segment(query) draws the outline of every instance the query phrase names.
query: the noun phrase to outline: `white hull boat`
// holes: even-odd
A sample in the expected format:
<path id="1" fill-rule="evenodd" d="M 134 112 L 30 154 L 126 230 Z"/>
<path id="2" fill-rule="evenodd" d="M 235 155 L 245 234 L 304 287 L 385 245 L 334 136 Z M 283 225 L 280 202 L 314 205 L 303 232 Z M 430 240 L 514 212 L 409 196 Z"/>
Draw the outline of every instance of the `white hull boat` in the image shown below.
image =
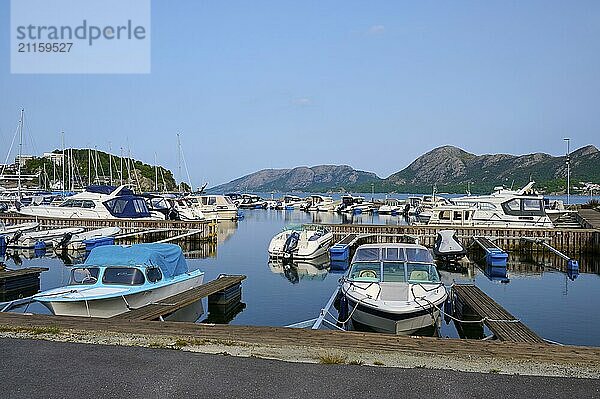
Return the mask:
<path id="1" fill-rule="evenodd" d="M 42 230 L 37 231 L 27 232 L 20 234 L 14 234 L 11 245 L 17 247 L 28 248 L 32 248 L 39 242 L 43 242 L 47 245 L 51 245 L 55 242 L 57 242 L 64 238 L 83 232 L 84 228 L 60 228 L 56 229 Z"/>
<path id="2" fill-rule="evenodd" d="M 324 230 L 308 229 L 288 229 L 276 235 L 269 244 L 268 251 L 271 257 L 278 257 L 300 259 L 311 259 L 316 258 L 326 253 L 330 247 L 333 237 L 332 233 Z"/>
<path id="3" fill-rule="evenodd" d="M 368 244 L 359 247 L 353 259 L 347 275 L 342 281 L 340 294 L 347 301 L 349 314 L 354 322 L 379 332 L 406 335 L 427 327 L 437 327 L 440 322 L 440 309 L 447 297 L 447 293 L 438 273 L 432 257 L 427 248 L 414 244 Z"/>

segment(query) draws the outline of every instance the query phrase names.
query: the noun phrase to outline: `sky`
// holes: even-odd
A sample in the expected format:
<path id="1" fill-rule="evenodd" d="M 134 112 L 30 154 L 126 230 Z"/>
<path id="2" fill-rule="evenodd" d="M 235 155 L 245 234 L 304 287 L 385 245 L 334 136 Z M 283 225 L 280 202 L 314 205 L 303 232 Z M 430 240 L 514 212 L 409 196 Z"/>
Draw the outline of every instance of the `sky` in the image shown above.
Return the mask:
<path id="1" fill-rule="evenodd" d="M 336 1 L 153 1 L 151 23 L 151 74 L 33 74 L 10 74 L 9 45 L 10 3 L 5 0 L 0 3 L 0 164 L 4 160 L 17 124 L 20 107 L 26 108 L 26 152 L 38 154 L 61 146 L 60 130 L 64 130 L 67 146 L 109 149 L 130 148 L 134 157 L 153 164 L 155 153 L 159 163 L 177 172 L 177 132 L 181 135 L 182 150 L 194 185 L 216 185 L 260 169 L 331 164 L 347 164 L 385 177 L 404 168 L 422 153 L 447 143 L 477 154 L 544 152 L 561 156 L 566 150 L 563 137 L 570 137 L 573 149 L 589 144 L 600 146 L 600 2 L 596 1 Z"/>

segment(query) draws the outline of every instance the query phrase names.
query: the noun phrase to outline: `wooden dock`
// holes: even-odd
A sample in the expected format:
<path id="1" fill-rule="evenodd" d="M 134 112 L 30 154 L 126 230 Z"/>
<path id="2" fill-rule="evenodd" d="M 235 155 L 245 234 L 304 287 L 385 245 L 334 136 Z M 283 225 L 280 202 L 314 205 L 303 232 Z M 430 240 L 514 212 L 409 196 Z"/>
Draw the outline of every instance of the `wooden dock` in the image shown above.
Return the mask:
<path id="1" fill-rule="evenodd" d="M 240 275 L 223 275 L 214 280 L 189 290 L 167 298 L 158 302 L 134 309 L 111 318 L 117 320 L 157 320 L 197 301 L 203 298 L 229 289 L 232 287 L 239 286 L 246 276 Z"/>
<path id="2" fill-rule="evenodd" d="M 35 267 L 30 268 L 16 269 L 13 270 L 7 269 L 0 270 L 0 301 L 8 301 L 16 299 L 20 297 L 27 296 L 38 292 L 40 287 L 40 275 L 43 271 L 47 271 L 49 268 Z"/>
<path id="3" fill-rule="evenodd" d="M 576 217 L 579 224 L 589 229 L 600 229 L 600 211 L 596 209 L 579 209 Z"/>
<path id="4" fill-rule="evenodd" d="M 78 227 L 82 227 L 89 230 L 107 227 L 121 227 L 123 235 L 131 233 L 138 233 L 151 230 L 161 230 L 156 234 L 161 234 L 167 238 L 187 233 L 193 231 L 198 231 L 192 236 L 183 237 L 196 240 L 217 240 L 217 222 L 213 220 L 191 221 L 153 220 L 123 219 L 63 219 L 36 217 L 25 216 L 13 213 L 0 214 L 0 222 L 7 224 L 18 224 L 32 222 L 39 222 L 40 228 Z"/>
<path id="5" fill-rule="evenodd" d="M 494 335 L 498 339 L 502 341 L 529 343 L 545 343 L 545 341 L 532 331 L 524 324 L 512 315 L 500 305 L 474 285 L 463 285 L 453 285 L 452 289 L 452 293 L 456 311 L 466 305 L 476 313 L 480 318 L 484 319 L 484 323 Z"/>
<path id="6" fill-rule="evenodd" d="M 496 244 L 506 250 L 519 249 L 522 244 L 521 238 L 545 239 L 555 248 L 563 252 L 586 252 L 600 254 L 600 229 L 529 228 L 485 227 L 461 226 L 452 225 L 442 226 L 414 225 L 375 225 L 353 224 L 325 224 L 316 226 L 324 227 L 334 234 L 334 241 L 341 239 L 349 234 L 363 234 L 372 235 L 372 242 L 388 243 L 386 242 L 398 242 L 399 237 L 417 237 L 420 244 L 430 247 L 434 246 L 437 235 L 440 230 L 449 229 L 455 230 L 459 238 L 467 242 L 475 236 L 493 237 Z"/>

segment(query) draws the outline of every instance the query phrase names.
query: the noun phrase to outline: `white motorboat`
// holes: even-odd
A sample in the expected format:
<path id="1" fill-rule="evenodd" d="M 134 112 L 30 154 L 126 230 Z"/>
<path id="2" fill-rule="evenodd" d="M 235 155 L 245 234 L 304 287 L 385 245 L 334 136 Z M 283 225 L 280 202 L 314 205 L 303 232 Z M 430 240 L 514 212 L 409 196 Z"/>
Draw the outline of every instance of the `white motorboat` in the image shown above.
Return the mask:
<path id="1" fill-rule="evenodd" d="M 177 216 L 178 220 L 187 221 L 194 221 L 203 220 L 207 219 L 207 218 L 199 207 L 195 206 L 188 198 L 176 198 L 172 200 L 173 208 Z M 217 215 L 212 213 L 211 219 L 215 219 Z"/>
<path id="2" fill-rule="evenodd" d="M 221 195 L 209 195 L 192 195 L 186 198 L 191 203 L 192 207 L 197 207 L 207 219 L 220 220 L 237 220 L 238 216 L 238 208 L 231 199 L 230 197 Z"/>
<path id="3" fill-rule="evenodd" d="M 301 209 L 306 200 L 302 198 L 297 196 L 291 195 L 285 195 L 279 204 L 277 205 L 276 209 L 287 210 L 296 210 Z"/>
<path id="4" fill-rule="evenodd" d="M 56 248 L 65 248 L 73 250 L 77 250 L 85 248 L 85 244 L 84 241 L 109 237 L 113 237 L 121 232 L 121 227 L 107 227 L 105 228 L 95 229 L 74 234 L 70 237 L 66 236 L 62 239 L 58 240 L 54 240 L 51 245 Z"/>
<path id="5" fill-rule="evenodd" d="M 383 203 L 378 209 L 378 214 L 399 214 L 404 212 L 404 205 L 405 205 L 404 201 L 392 198 L 386 198 Z"/>
<path id="6" fill-rule="evenodd" d="M 329 196 L 315 195 L 311 195 L 306 201 L 304 206 L 304 210 L 309 211 L 318 211 L 322 209 L 328 208 L 334 204 L 334 199 Z"/>
<path id="7" fill-rule="evenodd" d="M 39 222 L 31 222 L 14 225 L 7 225 L 0 222 L 0 236 L 4 236 L 8 239 L 12 239 L 12 236 L 17 233 L 22 233 L 30 231 L 35 229 L 39 226 Z"/>
<path id="8" fill-rule="evenodd" d="M 543 195 L 530 194 L 533 181 L 520 190 L 510 190 L 499 187 L 490 195 L 478 196 L 468 196 L 452 199 L 452 204 L 439 205 L 432 208 L 430 217 L 426 224 L 431 225 L 472 226 L 526 228 L 550 228 L 555 227 L 545 211 Z"/>
<path id="9" fill-rule="evenodd" d="M 39 242 L 43 242 L 46 246 L 70 237 L 75 234 L 83 232 L 85 228 L 75 227 L 69 228 L 61 228 L 42 230 L 19 233 L 14 234 L 14 235 L 10 241 L 10 245 L 14 247 L 27 248 L 32 248 Z"/>
<path id="10" fill-rule="evenodd" d="M 447 297 L 447 293 L 428 249 L 418 244 L 368 244 L 359 246 L 354 256 L 347 275 L 343 278 L 340 290 L 340 294 L 347 303 L 347 309 L 354 322 L 379 332 L 399 334 L 410 334 L 427 327 L 440 325 L 440 309 Z"/>
<path id="11" fill-rule="evenodd" d="M 197 270 L 189 271 L 181 249 L 178 245 L 154 243 L 150 244 L 137 244 L 127 247 L 111 245 L 94 248 L 82 266 L 74 267 L 71 271 L 71 279 L 69 285 L 53 289 L 34 295 L 33 299 L 40 302 L 57 315 L 108 318 L 161 300 L 196 287 L 203 282 L 204 272 Z"/>
<path id="12" fill-rule="evenodd" d="M 341 199 L 341 203 L 336 210 L 339 213 L 349 213 L 353 214 L 364 213 L 372 211 L 374 207 L 372 203 L 365 201 L 364 197 L 348 195 L 344 195 Z"/>
<path id="13" fill-rule="evenodd" d="M 116 187 L 108 186 L 88 186 L 84 192 L 73 195 L 57 206 L 49 205 L 25 206 L 20 208 L 19 213 L 28 216 L 64 219 L 137 219 L 156 220 L 164 219 L 163 215 L 157 212 L 153 213 L 149 211 L 144 198 L 134 195 L 132 191 L 125 186 Z"/>
<path id="14" fill-rule="evenodd" d="M 333 238 L 333 234 L 323 229 L 303 228 L 291 228 L 278 233 L 271 241 L 268 248 L 269 256 L 278 257 L 300 259 L 310 259 L 319 257 L 327 252 Z"/>

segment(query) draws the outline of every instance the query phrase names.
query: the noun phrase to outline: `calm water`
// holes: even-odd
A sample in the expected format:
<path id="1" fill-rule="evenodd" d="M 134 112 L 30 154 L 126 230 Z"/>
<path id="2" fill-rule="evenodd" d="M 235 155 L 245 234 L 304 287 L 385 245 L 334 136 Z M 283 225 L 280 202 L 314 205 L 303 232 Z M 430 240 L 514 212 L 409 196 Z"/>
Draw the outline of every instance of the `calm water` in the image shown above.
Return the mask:
<path id="1" fill-rule="evenodd" d="M 404 223 L 401 217 L 364 215 L 355 216 L 353 220 L 342 220 L 342 216 L 330 214 L 309 214 L 298 211 L 247 210 L 243 221 L 219 224 L 220 235 L 218 244 L 198 244 L 189 250 L 188 264 L 191 269 L 201 268 L 206 272 L 206 280 L 213 279 L 222 273 L 247 275 L 247 279 L 243 284 L 243 305 L 231 311 L 229 316 L 211 311 L 210 322 L 220 322 L 233 316 L 232 324 L 240 324 L 282 326 L 316 317 L 336 287 L 340 274 L 314 263 L 300 263 L 295 267 L 285 270 L 277 263 L 269 263 L 267 249 L 270 239 L 286 225 L 311 222 L 338 223 L 342 222 L 373 223 Z M 600 314 L 597 307 L 597 296 L 600 292 L 600 267 L 598 259 L 579 258 L 582 273 L 573 281 L 553 267 L 563 268 L 561 261 L 547 254 L 528 254 L 510 253 L 508 279 L 490 278 L 473 262 L 465 261 L 455 270 L 439 270 L 444 282 L 473 282 L 542 337 L 567 344 L 600 346 Z M 26 259 L 33 254 L 24 253 L 17 258 L 9 257 L 5 261 L 9 268 L 39 266 L 51 269 L 40 276 L 42 291 L 68 283 L 70 267 L 58 258 Z M 442 323 L 441 336 L 458 337 L 459 333 L 453 324 Z M 27 310 L 31 312 L 49 313 L 41 304 L 30 304 Z M 68 263 L 81 260 L 66 259 Z M 203 309 L 208 309 L 205 301 Z"/>

